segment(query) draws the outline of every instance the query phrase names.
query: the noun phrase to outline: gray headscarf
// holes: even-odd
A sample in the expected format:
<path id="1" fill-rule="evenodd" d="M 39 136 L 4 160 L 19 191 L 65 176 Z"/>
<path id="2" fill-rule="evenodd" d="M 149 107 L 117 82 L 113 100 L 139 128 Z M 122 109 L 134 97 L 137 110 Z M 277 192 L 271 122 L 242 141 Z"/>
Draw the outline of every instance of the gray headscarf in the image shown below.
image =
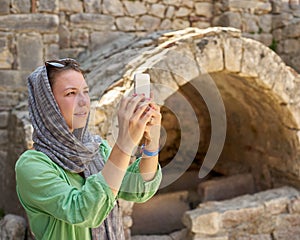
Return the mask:
<path id="1" fill-rule="evenodd" d="M 61 113 L 53 95 L 47 74 L 46 66 L 40 66 L 28 77 L 29 105 L 29 114 L 34 131 L 32 136 L 35 149 L 44 153 L 54 162 L 66 170 L 72 172 L 77 173 L 84 172 L 85 178 L 102 170 L 104 163 L 103 159 L 99 151 L 99 145 L 101 142 L 101 138 L 90 133 L 87 128 L 88 122 L 84 128 L 75 130 L 71 133 Z M 124 239 L 124 233 L 120 213 L 117 204 L 101 225 L 97 228 L 92 228 L 92 240 L 109 239 L 107 240 Z"/>

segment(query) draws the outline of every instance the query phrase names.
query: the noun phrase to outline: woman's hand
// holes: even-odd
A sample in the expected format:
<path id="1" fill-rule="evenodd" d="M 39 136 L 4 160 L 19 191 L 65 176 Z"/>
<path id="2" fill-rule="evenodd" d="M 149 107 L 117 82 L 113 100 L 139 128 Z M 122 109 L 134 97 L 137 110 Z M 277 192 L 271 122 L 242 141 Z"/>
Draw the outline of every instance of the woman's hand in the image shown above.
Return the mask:
<path id="1" fill-rule="evenodd" d="M 161 119 L 162 117 L 160 111 L 160 107 L 156 104 L 154 102 L 150 102 L 148 106 L 149 106 L 146 110 L 150 115 L 151 113 L 151 118 L 149 122 L 147 123 L 144 134 L 145 144 L 145 148 L 149 151 L 157 151 L 159 147 L 160 132 L 161 124 Z"/>
<path id="2" fill-rule="evenodd" d="M 142 138 L 145 132 L 147 125 L 153 117 L 153 111 L 147 111 L 150 105 L 149 99 L 145 99 L 144 95 L 134 95 L 130 97 L 124 97 L 121 101 L 118 113 L 119 132 L 118 135 L 117 142 L 116 142 L 119 149 L 128 155 L 131 155 L 134 148 L 138 145 Z"/>

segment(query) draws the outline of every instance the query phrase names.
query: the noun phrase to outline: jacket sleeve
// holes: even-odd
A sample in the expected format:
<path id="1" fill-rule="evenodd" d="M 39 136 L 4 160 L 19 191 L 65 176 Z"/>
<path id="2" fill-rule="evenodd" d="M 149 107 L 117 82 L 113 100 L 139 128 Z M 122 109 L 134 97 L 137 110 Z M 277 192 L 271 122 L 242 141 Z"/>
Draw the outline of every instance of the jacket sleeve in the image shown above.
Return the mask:
<path id="1" fill-rule="evenodd" d="M 33 212 L 39 212 L 51 215 L 56 218 L 74 225 L 91 228 L 99 226 L 115 205 L 115 198 L 110 189 L 108 188 L 104 178 L 100 173 L 93 175 L 87 178 L 81 189 L 72 186 L 61 168 L 55 164 L 44 154 L 36 151 L 30 151 L 30 154 L 23 154 L 18 161 L 16 165 L 16 171 L 17 191 L 20 201 L 26 210 Z"/>
<path id="2" fill-rule="evenodd" d="M 131 164 L 128 168 L 124 177 L 118 194 L 118 198 L 121 198 L 128 201 L 139 202 L 144 202 L 151 198 L 155 194 L 159 187 L 162 178 L 162 174 L 160 165 L 158 165 L 157 171 L 154 178 L 150 181 L 144 181 L 140 173 L 139 166 L 141 159 L 141 157 Z M 104 139 L 100 146 L 100 150 L 103 157 L 106 162 L 109 157 L 111 150 L 111 148 Z"/>

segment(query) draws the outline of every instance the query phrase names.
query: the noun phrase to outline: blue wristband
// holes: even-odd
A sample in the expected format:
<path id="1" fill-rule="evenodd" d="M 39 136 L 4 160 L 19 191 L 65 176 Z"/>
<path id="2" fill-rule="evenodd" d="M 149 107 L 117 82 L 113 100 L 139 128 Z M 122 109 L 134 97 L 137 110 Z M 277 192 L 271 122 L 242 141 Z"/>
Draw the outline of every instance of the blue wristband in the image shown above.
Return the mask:
<path id="1" fill-rule="evenodd" d="M 143 149 L 143 153 L 147 156 L 152 156 L 150 157 L 158 155 L 159 151 L 159 150 L 152 152 L 148 151 L 145 149 Z"/>

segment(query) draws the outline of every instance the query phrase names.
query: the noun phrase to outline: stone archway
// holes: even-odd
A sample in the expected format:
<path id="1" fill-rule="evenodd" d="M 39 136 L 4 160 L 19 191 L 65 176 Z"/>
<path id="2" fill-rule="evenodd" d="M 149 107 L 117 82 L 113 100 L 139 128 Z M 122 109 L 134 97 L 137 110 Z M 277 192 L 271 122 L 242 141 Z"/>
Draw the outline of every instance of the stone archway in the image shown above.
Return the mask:
<path id="1" fill-rule="evenodd" d="M 248 134 L 250 140 L 244 144 L 248 151 L 266 152 L 268 148 L 270 165 L 274 165 L 274 171 L 282 169 L 285 177 L 296 184 L 299 174 L 298 170 L 300 165 L 297 153 L 299 144 L 298 139 L 300 120 L 298 89 L 300 77 L 297 73 L 283 63 L 279 56 L 267 47 L 256 41 L 242 37 L 240 31 L 230 28 L 211 28 L 203 30 L 192 28 L 185 30 L 163 34 L 156 40 L 157 45 L 148 51 L 142 53 L 133 48 L 131 50 L 135 56 L 126 66 L 122 76 L 118 82 L 111 85 L 109 89 L 105 92 L 96 108 L 99 109 L 96 122 L 102 134 L 110 137 L 110 125 L 101 125 L 102 120 L 112 117 L 112 110 L 116 108 L 119 100 L 123 93 L 132 89 L 132 76 L 137 71 L 144 71 L 150 73 L 157 97 L 162 104 L 174 93 L 188 84 L 195 85 L 196 79 L 203 82 L 201 78 L 206 75 L 213 80 L 222 96 L 227 114 L 229 135 L 241 137 L 247 133 L 241 129 L 247 129 L 254 134 Z M 286 155 L 275 157 L 270 150 L 275 148 L 278 150 L 277 154 L 284 149 L 288 149 Z M 284 138 L 284 141 L 275 142 L 277 134 Z M 114 67 L 116 72 L 120 71 L 119 67 L 124 67 L 116 64 Z M 261 138 L 263 140 L 255 144 L 251 142 Z M 232 124 L 240 128 L 235 130 L 231 128 Z M 283 165 L 279 158 L 286 159 Z M 275 140 L 268 143 L 267 139 Z M 95 96 L 97 91 L 92 90 Z M 93 74 L 97 69 L 88 74 Z"/>
<path id="2" fill-rule="evenodd" d="M 122 95 L 132 89 L 132 82 L 133 74 L 137 71 L 149 72 L 157 97 L 162 105 L 167 105 L 172 110 L 179 106 L 174 97 L 176 93 L 180 93 L 190 104 L 195 112 L 201 132 L 201 139 L 199 145 L 192 145 L 192 150 L 196 148 L 195 159 L 199 161 L 199 169 L 206 154 L 211 136 L 212 131 L 210 122 L 211 114 L 207 109 L 205 99 L 201 99 L 198 86 L 205 88 L 208 82 L 215 84 L 222 98 L 225 107 L 227 126 L 225 143 L 217 163 L 212 170 L 222 175 L 228 176 L 240 173 L 252 173 L 257 191 L 284 185 L 300 186 L 299 132 L 300 118 L 299 100 L 298 93 L 300 76 L 290 68 L 270 49 L 258 42 L 242 37 L 240 31 L 230 28 L 210 28 L 202 30 L 194 28 L 190 28 L 185 30 L 155 35 L 136 41 L 128 40 L 135 44 L 119 47 L 120 51 L 112 56 L 104 57 L 106 53 L 95 54 L 95 59 L 99 56 L 108 63 L 115 63 L 105 69 L 106 73 L 110 74 L 106 83 L 100 80 L 103 76 L 95 66 L 96 60 L 93 64 L 88 63 L 85 67 L 91 70 L 86 77 L 92 77 L 92 93 L 96 96 L 100 96 L 105 88 L 109 87 L 102 96 L 100 102 L 94 100 L 95 112 L 94 122 L 96 130 L 113 141 L 112 126 L 113 122 L 108 120 L 114 117 L 114 112 Z M 162 150 L 162 155 L 169 159 L 176 155 L 168 155 L 168 151 Z M 173 139 L 178 139 L 175 125 Z M 215 94 L 209 89 L 205 89 L 206 93 Z M 189 154 L 191 149 L 186 149 L 183 154 Z M 166 144 L 173 144 L 168 138 Z"/>

